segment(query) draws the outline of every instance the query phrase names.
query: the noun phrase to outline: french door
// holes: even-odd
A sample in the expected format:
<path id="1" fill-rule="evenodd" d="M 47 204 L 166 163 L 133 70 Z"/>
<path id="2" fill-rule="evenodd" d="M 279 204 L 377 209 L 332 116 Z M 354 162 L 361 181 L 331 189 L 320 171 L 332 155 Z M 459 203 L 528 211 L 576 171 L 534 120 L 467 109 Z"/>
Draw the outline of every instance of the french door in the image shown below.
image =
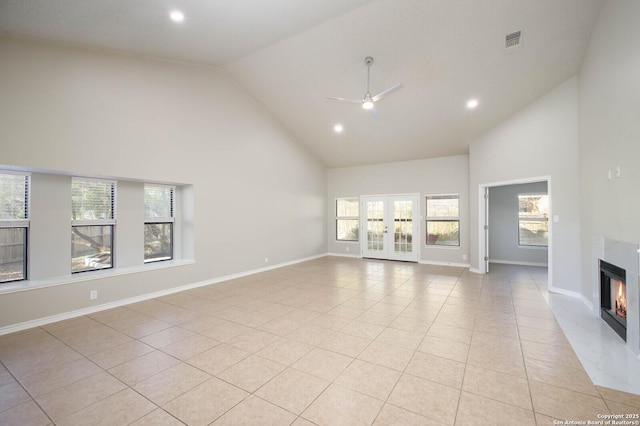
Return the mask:
<path id="1" fill-rule="evenodd" d="M 363 196 L 361 206 L 361 226 L 363 230 L 361 241 L 362 257 L 371 258 L 408 261 L 418 262 L 419 257 L 419 197 L 415 195 L 393 195 L 389 196 Z"/>

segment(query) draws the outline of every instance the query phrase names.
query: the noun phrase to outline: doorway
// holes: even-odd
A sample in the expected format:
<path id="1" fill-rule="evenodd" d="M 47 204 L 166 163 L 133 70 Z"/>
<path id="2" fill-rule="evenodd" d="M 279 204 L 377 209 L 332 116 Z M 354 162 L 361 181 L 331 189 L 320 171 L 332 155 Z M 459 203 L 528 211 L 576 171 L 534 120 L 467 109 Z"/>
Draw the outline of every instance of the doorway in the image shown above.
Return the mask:
<path id="1" fill-rule="evenodd" d="M 419 222 L 418 218 L 419 204 L 419 195 L 386 195 L 384 196 L 363 196 L 361 204 L 361 222 L 366 233 L 361 240 L 362 257 L 369 258 L 418 262 L 419 256 Z"/>
<path id="2" fill-rule="evenodd" d="M 534 267 L 547 267 L 550 281 L 552 265 L 551 260 L 552 241 L 551 188 L 550 176 L 480 185 L 479 190 L 479 268 L 478 273 L 489 273 L 490 262 L 494 265 L 501 264 Z"/>

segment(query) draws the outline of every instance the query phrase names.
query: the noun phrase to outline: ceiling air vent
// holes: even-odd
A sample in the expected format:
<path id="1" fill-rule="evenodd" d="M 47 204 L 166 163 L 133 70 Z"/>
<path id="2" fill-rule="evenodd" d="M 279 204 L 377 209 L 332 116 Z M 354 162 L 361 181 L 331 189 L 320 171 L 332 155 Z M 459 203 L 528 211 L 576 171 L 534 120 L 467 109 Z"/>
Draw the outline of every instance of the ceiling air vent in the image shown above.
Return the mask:
<path id="1" fill-rule="evenodd" d="M 505 48 L 509 49 L 512 48 L 516 47 L 520 45 L 521 33 L 521 31 L 517 31 L 506 35 L 505 40 Z"/>

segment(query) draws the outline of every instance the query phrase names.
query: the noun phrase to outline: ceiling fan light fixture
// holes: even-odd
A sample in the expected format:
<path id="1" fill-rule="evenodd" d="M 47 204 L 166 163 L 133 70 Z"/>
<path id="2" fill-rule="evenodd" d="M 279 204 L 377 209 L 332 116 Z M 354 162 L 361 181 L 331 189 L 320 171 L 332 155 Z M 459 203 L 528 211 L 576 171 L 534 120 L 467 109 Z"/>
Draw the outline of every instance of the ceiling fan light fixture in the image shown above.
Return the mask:
<path id="1" fill-rule="evenodd" d="M 361 104 L 362 108 L 365 110 L 373 111 L 375 114 L 374 104 L 384 96 L 402 87 L 399 83 L 392 86 L 373 96 L 371 95 L 370 90 L 370 68 L 373 63 L 373 58 L 368 55 L 365 59 L 365 64 L 367 67 L 367 90 L 362 100 L 358 100 L 345 98 L 327 97 L 327 100 L 351 103 L 357 103 Z"/>
<path id="2" fill-rule="evenodd" d="M 179 23 L 184 21 L 185 18 L 184 13 L 178 10 L 172 10 L 169 15 L 172 21 Z"/>
<path id="3" fill-rule="evenodd" d="M 374 103 L 373 101 L 369 99 L 370 100 L 365 99 L 362 103 L 362 108 L 366 110 L 370 110 L 373 109 L 374 105 Z"/>

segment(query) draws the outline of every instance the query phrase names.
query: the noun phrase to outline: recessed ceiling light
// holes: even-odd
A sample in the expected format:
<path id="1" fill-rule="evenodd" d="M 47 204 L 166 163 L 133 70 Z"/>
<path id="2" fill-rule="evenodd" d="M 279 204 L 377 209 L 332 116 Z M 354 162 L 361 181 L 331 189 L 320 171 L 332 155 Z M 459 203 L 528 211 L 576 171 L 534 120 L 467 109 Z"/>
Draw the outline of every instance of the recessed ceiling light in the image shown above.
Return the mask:
<path id="1" fill-rule="evenodd" d="M 471 99 L 467 101 L 466 106 L 469 109 L 475 109 L 478 105 L 479 103 L 477 99 Z"/>
<path id="2" fill-rule="evenodd" d="M 337 133 L 341 133 L 344 129 L 342 124 L 339 123 L 334 126 L 334 132 Z"/>
<path id="3" fill-rule="evenodd" d="M 177 10 L 172 10 L 169 15 L 171 19 L 175 22 L 180 22 L 184 21 L 185 17 L 183 13 L 181 11 Z"/>

